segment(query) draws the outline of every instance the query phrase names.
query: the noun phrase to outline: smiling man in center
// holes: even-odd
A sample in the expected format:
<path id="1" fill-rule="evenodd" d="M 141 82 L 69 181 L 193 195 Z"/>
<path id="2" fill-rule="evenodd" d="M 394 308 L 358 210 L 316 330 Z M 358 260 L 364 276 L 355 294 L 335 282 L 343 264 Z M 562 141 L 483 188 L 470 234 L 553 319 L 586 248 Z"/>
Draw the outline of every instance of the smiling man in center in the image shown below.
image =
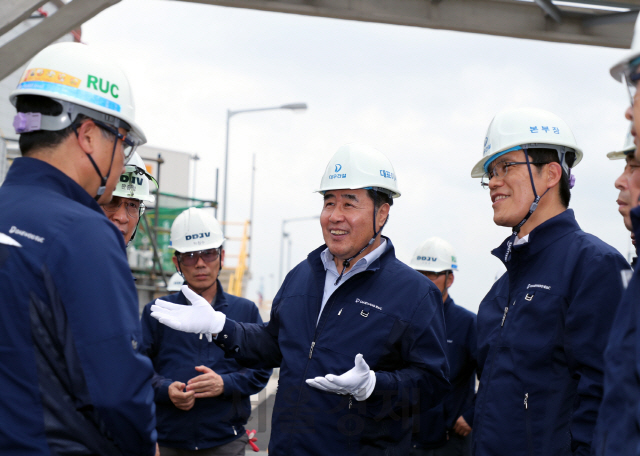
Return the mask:
<path id="1" fill-rule="evenodd" d="M 614 315 L 623 290 L 620 271 L 628 268 L 626 261 L 614 248 L 580 229 L 569 206 L 573 177 L 570 172 L 583 156 L 567 124 L 556 115 L 539 109 L 522 108 L 500 112 L 495 116 L 487 132 L 482 158 L 472 170 L 472 177 L 483 177 L 482 185 L 489 190 L 496 225 L 512 228 L 512 234 L 492 253 L 505 264 L 507 271 L 493 286 L 480 305 L 477 319 L 479 388 L 475 408 L 474 431 L 474 452 L 475 456 L 496 455 L 589 455 L 599 406 L 602 400 L 604 353 Z"/>
<path id="2" fill-rule="evenodd" d="M 431 281 L 397 259 L 390 239 L 381 235 L 394 199 L 400 196 L 393 166 L 382 153 L 368 146 L 350 144 L 340 148 L 326 166 L 319 191 L 324 201 L 320 219 L 325 244 L 312 252 L 288 274 L 273 302 L 270 320 L 267 326 L 234 322 L 204 303 L 197 302 L 181 308 L 159 301 L 152 308 L 152 316 L 174 328 L 196 333 L 217 334 L 216 343 L 240 363 L 248 366 L 281 367 L 273 415 L 269 454 L 275 456 L 291 455 L 408 455 L 410 446 L 413 414 L 419 407 L 432 408 L 447 391 L 449 370 L 445 354 L 446 346 L 442 299 L 439 291 Z"/>

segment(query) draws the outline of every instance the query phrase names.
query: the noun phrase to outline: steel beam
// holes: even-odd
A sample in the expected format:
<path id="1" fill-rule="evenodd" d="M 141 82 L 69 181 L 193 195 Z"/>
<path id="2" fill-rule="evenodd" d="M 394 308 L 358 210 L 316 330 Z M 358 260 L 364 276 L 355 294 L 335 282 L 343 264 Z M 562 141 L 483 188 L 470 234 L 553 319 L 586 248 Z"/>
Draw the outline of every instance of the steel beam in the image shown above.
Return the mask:
<path id="1" fill-rule="evenodd" d="M 0 35 L 2 35 L 29 17 L 33 11 L 39 8 L 45 4 L 48 0 L 3 0 L 0 5 Z"/>
<path id="2" fill-rule="evenodd" d="M 535 3 L 548 15 L 554 20 L 558 23 L 562 23 L 562 14 L 559 8 L 552 3 L 551 0 L 535 0 Z"/>
<path id="3" fill-rule="evenodd" d="M 603 25 L 626 23 L 635 23 L 638 16 L 638 11 L 630 11 L 632 12 L 620 13 L 604 14 L 585 19 L 583 21 L 583 25 L 586 27 L 593 27 Z"/>
<path id="4" fill-rule="evenodd" d="M 582 13 L 563 14 L 561 24 L 540 14 L 539 6 L 532 2 L 502 0 L 450 0 L 439 2 L 423 0 L 181 0 L 199 3 L 314 16 L 450 30 L 556 42 L 562 42 L 629 49 L 633 32 L 633 23 L 612 24 L 605 21 L 585 27 L 583 21 L 599 17 L 602 13 L 595 14 L 588 10 Z M 640 4 L 637 0 L 609 2 L 603 1 L 598 2 L 586 0 L 582 3 L 605 5 L 611 4 L 624 5 L 637 10 Z"/>
<path id="5" fill-rule="evenodd" d="M 0 80 L 6 77 L 25 63 L 39 51 L 62 36 L 96 15 L 101 11 L 119 2 L 121 0 L 75 0 L 67 4 L 52 15 L 42 20 L 36 25 L 0 48 Z"/>

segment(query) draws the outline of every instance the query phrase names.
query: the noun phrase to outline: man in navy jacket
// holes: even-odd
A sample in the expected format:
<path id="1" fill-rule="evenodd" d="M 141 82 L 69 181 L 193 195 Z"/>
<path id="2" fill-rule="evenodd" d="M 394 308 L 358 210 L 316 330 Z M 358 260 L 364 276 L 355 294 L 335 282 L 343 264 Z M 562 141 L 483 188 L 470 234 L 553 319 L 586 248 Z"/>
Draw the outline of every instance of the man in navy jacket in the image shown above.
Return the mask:
<path id="1" fill-rule="evenodd" d="M 496 225 L 513 228 L 512 235 L 492 252 L 506 265 L 507 271 L 493 286 L 480 305 L 478 315 L 478 370 L 480 382 L 475 408 L 474 433 L 475 455 L 589 455 L 598 411 L 602 398 L 604 358 L 603 354 L 622 289 L 620 271 L 629 267 L 623 257 L 615 249 L 581 230 L 569 205 L 572 167 L 580 161 L 582 155 L 568 126 L 557 116 L 539 109 L 523 108 L 504 111 L 496 115 L 488 129 L 483 158 L 473 169 L 472 177 L 483 177 L 483 185 L 488 187 Z"/>
<path id="2" fill-rule="evenodd" d="M 639 324 L 638 318 L 640 314 L 637 309 L 640 292 L 640 280 L 637 264 L 632 276 L 631 271 L 623 271 L 623 281 L 628 284 L 618 308 L 608 345 L 605 352 L 605 372 L 604 395 L 598 418 L 597 430 L 594 440 L 596 455 L 640 455 L 639 411 L 640 405 L 640 360 L 638 356 L 640 340 L 637 329 Z M 630 130 L 622 150 L 607 154 L 610 159 L 625 159 L 626 163 L 623 173 L 616 179 L 615 186 L 619 191 L 617 202 L 626 227 L 630 232 L 637 253 L 640 236 L 640 171 L 640 160 L 636 153 L 637 133 L 640 129 L 640 118 L 639 105 L 636 97 L 632 96 L 624 117 L 631 121 Z M 638 38 L 640 23 L 636 22 L 633 49 L 622 61 L 612 67 L 611 74 L 617 80 L 629 85 L 630 95 L 636 95 L 639 80 L 640 48 Z"/>
<path id="3" fill-rule="evenodd" d="M 289 455 L 407 455 L 410 447 L 412 416 L 420 407 L 432 408 L 448 389 L 448 368 L 445 352 L 446 342 L 441 295 L 433 283 L 396 259 L 391 241 L 380 235 L 394 198 L 400 196 L 393 167 L 384 155 L 370 147 L 352 144 L 339 149 L 327 166 L 319 191 L 325 197 L 320 223 L 326 244 L 315 250 L 289 273 L 274 300 L 269 323 L 265 326 L 234 322 L 199 301 L 188 309 L 159 301 L 151 308 L 153 316 L 172 327 L 196 333 L 217 334 L 216 343 L 242 364 L 282 368 L 273 414 L 269 454 L 274 456 Z"/>
<path id="4" fill-rule="evenodd" d="M 451 390 L 435 408 L 420 410 L 419 419 L 415 419 L 411 456 L 467 456 L 471 454 L 471 435 L 473 423 L 476 379 L 476 315 L 468 310 L 455 304 L 448 291 L 453 283 L 458 267 L 457 259 L 452 246 L 441 238 L 433 237 L 423 242 L 415 251 L 409 265 L 430 279 L 439 289 L 443 297 L 447 342 L 447 357 L 449 361 Z"/>
<path id="5" fill-rule="evenodd" d="M 142 341 L 137 294 L 128 264 L 122 235 L 103 213 L 98 203 L 107 203 L 134 146 L 146 140 L 135 122 L 131 94 L 125 74 L 103 54 L 79 43 L 60 43 L 48 47 L 33 58 L 17 89 L 9 97 L 19 111 L 13 124 L 20 135 L 21 158 L 15 160 L 0 190 L 0 282 L 2 315 L 0 325 L 0 451 L 4 455 L 89 454 L 112 455 L 154 455 L 156 440 L 151 361 L 138 351 Z M 119 86 L 118 98 L 87 85 L 87 79 L 95 74 Z"/>
<path id="6" fill-rule="evenodd" d="M 255 370 L 240 366 L 235 360 L 225 358 L 222 350 L 197 335 L 171 329 L 150 316 L 151 302 L 145 306 L 142 317 L 142 324 L 144 340 L 141 351 L 151 358 L 156 372 L 153 382 L 157 409 L 158 442 L 161 455 L 177 456 L 197 450 L 201 453 L 232 456 L 244 455 L 248 439 L 244 427 L 251 413 L 250 396 L 265 388 L 271 374 L 271 370 Z M 217 311 L 236 321 L 252 323 L 263 323 L 254 302 L 225 293 L 217 278 L 224 262 L 223 236 L 221 228 L 216 219 L 204 209 L 191 208 L 178 215 L 171 228 L 171 246 L 175 249 L 174 266 L 186 279 L 181 291 L 164 297 L 166 301 L 182 306 L 190 305 L 189 297 L 199 295 Z"/>

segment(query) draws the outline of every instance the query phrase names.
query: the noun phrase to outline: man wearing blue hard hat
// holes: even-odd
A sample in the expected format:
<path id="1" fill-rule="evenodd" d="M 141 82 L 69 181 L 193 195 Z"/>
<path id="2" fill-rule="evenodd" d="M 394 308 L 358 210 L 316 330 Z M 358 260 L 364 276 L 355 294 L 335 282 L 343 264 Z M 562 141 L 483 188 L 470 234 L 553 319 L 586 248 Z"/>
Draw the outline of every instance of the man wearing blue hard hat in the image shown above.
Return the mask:
<path id="1" fill-rule="evenodd" d="M 482 158 L 473 168 L 472 177 L 481 177 L 492 204 L 494 224 L 512 229 L 511 235 L 492 253 L 504 263 L 507 271 L 492 287 L 480 304 L 477 319 L 479 388 L 476 401 L 473 434 L 474 454 L 478 456 L 551 455 L 589 455 L 598 411 L 602 398 L 604 360 L 603 355 L 616 307 L 622 293 L 620 271 L 629 267 L 623 257 L 613 248 L 594 236 L 581 230 L 569 205 L 573 181 L 572 170 L 582 159 L 582 152 L 567 124 L 557 116 L 541 109 L 521 108 L 499 112 L 491 122 L 485 139 Z"/>

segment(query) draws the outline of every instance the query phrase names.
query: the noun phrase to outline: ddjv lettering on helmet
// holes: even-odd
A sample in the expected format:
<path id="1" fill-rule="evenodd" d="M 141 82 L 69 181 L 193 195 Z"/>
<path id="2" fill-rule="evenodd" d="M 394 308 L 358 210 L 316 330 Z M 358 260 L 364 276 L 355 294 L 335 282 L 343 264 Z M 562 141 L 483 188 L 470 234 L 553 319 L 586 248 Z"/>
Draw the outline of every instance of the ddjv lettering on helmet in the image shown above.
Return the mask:
<path id="1" fill-rule="evenodd" d="M 127 183 L 125 182 L 130 182 L 134 184 L 141 185 L 142 185 L 144 181 L 142 177 L 131 177 L 123 173 L 120 177 L 120 182 Z"/>
<path id="2" fill-rule="evenodd" d="M 210 232 L 204 232 L 206 233 L 201 233 L 190 235 L 186 235 L 185 239 L 188 240 L 192 240 L 199 239 L 207 237 L 210 237 Z"/>

